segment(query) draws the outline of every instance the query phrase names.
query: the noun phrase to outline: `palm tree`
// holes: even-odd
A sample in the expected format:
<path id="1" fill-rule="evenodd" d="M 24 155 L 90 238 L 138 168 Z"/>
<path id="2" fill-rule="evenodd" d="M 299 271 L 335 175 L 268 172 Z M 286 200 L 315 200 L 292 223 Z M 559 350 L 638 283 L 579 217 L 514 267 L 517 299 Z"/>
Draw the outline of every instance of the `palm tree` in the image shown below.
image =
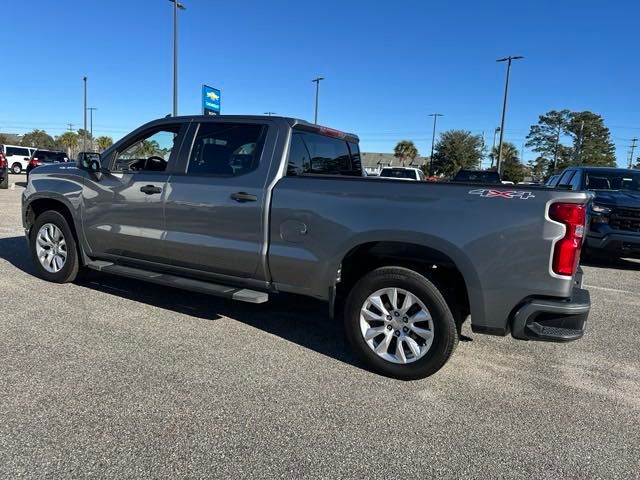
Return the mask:
<path id="1" fill-rule="evenodd" d="M 96 139 L 96 144 L 97 148 L 101 151 L 105 150 L 113 144 L 113 141 L 111 137 L 107 136 L 101 136 Z"/>
<path id="2" fill-rule="evenodd" d="M 411 159 L 411 164 L 418 155 L 418 151 L 415 145 L 412 141 L 407 140 L 403 140 L 398 142 L 394 149 L 394 156 L 402 162 L 402 166 L 405 166 L 406 159 Z"/>
<path id="3" fill-rule="evenodd" d="M 69 157 L 72 157 L 72 151 L 78 147 L 79 141 L 78 135 L 74 132 L 65 132 L 57 138 L 57 142 L 67 150 Z"/>
<path id="4" fill-rule="evenodd" d="M 527 174 L 527 168 L 520 162 L 518 149 L 515 145 L 509 142 L 503 142 L 502 153 L 502 165 L 501 169 L 502 173 L 502 178 L 505 180 L 513 181 L 514 183 L 521 182 Z M 495 147 L 492 152 L 497 159 L 498 151 L 498 147 Z"/>

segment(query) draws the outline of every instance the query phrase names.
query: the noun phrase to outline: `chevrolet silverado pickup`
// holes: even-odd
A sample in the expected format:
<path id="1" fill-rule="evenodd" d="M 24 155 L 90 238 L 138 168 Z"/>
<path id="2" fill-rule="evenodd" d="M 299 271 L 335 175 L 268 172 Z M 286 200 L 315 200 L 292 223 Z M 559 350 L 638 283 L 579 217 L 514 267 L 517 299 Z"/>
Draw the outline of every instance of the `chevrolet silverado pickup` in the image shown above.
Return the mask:
<path id="1" fill-rule="evenodd" d="M 569 167 L 558 176 L 557 187 L 576 191 L 591 191 L 592 199 L 587 210 L 587 230 L 581 256 L 589 258 L 607 257 L 613 259 L 624 257 L 640 258 L 640 171 L 620 168 L 600 167 Z"/>
<path id="2" fill-rule="evenodd" d="M 246 302 L 263 303 L 280 291 L 326 300 L 330 315 L 342 316 L 349 344 L 366 366 L 382 374 L 401 379 L 418 379 L 433 374 L 447 362 L 459 339 L 462 323 L 469 319 L 474 332 L 533 340 L 565 342 L 582 337 L 590 305 L 588 292 L 582 288 L 579 262 L 588 193 L 533 187 L 520 188 L 468 183 L 430 183 L 363 177 L 357 136 L 290 118 L 250 116 L 187 116 L 159 119 L 140 127 L 95 158 L 38 167 L 32 171 L 22 198 L 24 226 L 34 267 L 43 279 L 60 283 L 73 281 L 81 270 L 89 269 Z"/>

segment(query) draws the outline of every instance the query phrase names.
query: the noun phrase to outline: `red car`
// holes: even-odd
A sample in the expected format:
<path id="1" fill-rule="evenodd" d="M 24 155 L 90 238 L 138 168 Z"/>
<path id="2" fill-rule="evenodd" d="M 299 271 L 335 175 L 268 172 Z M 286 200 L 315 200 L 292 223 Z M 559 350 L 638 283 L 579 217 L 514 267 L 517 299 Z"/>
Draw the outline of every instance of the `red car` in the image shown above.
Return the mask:
<path id="1" fill-rule="evenodd" d="M 8 183 L 9 168 L 7 160 L 4 154 L 0 150 L 0 189 L 8 189 Z"/>

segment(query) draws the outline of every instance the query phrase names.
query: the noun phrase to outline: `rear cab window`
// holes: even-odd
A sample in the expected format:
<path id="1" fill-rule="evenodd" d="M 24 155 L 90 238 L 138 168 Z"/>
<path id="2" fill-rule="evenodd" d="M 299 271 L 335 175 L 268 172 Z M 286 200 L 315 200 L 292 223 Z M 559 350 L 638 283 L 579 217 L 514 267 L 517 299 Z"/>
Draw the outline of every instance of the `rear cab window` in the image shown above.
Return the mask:
<path id="1" fill-rule="evenodd" d="M 69 161 L 66 153 L 62 152 L 49 151 L 43 150 L 38 150 L 34 153 L 33 157 L 38 159 L 41 163 L 63 163 Z"/>
<path id="2" fill-rule="evenodd" d="M 573 177 L 575 171 L 573 170 L 568 170 L 564 172 L 563 172 L 557 184 L 557 186 L 564 186 L 565 188 L 570 185 L 572 177 Z"/>
<path id="3" fill-rule="evenodd" d="M 471 183 L 494 184 L 501 184 L 500 177 L 497 172 L 489 171 L 478 171 L 460 170 L 453 179 L 454 182 L 467 182 Z"/>
<path id="4" fill-rule="evenodd" d="M 338 136 L 327 135 L 294 128 L 292 137 L 287 166 L 287 176 L 314 175 L 362 176 L 362 168 L 359 148 L 356 142 L 352 142 Z"/>
<path id="5" fill-rule="evenodd" d="M 379 177 L 390 178 L 400 178 L 417 180 L 416 175 L 416 171 L 411 169 L 399 168 L 383 168 L 380 173 Z"/>

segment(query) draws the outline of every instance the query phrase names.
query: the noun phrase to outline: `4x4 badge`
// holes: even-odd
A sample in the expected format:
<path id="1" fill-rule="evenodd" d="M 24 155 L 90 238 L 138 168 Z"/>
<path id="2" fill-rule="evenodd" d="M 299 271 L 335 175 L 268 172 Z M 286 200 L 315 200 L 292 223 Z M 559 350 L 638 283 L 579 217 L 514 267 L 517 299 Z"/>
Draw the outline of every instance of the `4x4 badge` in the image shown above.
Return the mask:
<path id="1" fill-rule="evenodd" d="M 489 189 L 476 189 L 468 192 L 469 194 L 476 195 L 483 197 L 491 198 L 495 197 L 508 198 L 508 199 L 517 198 L 525 200 L 536 197 L 529 191 L 522 191 L 510 190 L 506 191 Z"/>

